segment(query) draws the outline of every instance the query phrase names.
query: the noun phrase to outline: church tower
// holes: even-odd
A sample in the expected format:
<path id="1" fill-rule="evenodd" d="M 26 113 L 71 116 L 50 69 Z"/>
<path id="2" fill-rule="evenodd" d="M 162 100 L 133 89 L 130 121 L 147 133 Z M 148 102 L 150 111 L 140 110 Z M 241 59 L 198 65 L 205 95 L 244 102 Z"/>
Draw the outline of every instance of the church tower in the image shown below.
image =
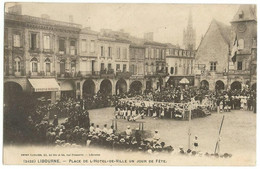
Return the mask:
<path id="1" fill-rule="evenodd" d="M 188 23 L 187 28 L 183 30 L 183 44 L 185 49 L 188 50 L 196 50 L 196 32 L 194 28 L 193 29 L 193 24 L 191 10 L 189 13 Z"/>

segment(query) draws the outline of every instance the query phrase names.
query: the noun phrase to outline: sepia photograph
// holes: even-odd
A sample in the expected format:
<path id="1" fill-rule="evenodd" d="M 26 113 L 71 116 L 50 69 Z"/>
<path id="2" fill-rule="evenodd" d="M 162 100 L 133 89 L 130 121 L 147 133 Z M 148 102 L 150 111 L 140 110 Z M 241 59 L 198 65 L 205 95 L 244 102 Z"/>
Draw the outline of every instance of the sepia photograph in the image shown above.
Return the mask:
<path id="1" fill-rule="evenodd" d="M 135 3 L 93 3 L 79 2 L 5 2 L 3 16 L 3 73 L 3 165 L 75 165 L 138 166 L 256 166 L 257 78 L 257 4 L 225 4 Z"/>

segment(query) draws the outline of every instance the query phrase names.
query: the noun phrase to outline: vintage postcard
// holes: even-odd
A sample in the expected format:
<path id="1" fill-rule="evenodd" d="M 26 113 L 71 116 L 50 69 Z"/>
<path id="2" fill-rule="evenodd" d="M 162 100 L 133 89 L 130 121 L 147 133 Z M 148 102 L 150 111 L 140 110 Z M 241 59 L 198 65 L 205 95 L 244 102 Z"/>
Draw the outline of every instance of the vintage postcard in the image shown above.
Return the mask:
<path id="1" fill-rule="evenodd" d="M 69 3 L 5 2 L 4 27 L 3 74 L 4 88 L 3 163 L 7 165 L 12 164 L 35 165 L 85 165 L 168 166 L 256 166 L 256 130 L 257 38 L 257 4 L 181 4 L 167 3 L 163 4 L 113 3 Z"/>

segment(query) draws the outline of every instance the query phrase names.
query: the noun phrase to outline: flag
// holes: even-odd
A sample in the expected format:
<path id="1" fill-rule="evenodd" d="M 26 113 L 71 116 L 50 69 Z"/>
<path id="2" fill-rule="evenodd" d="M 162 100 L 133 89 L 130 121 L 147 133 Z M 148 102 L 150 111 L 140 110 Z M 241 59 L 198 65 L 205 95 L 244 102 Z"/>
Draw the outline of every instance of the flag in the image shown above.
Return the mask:
<path id="1" fill-rule="evenodd" d="M 238 47 L 237 34 L 233 45 L 232 52 L 231 54 L 232 58 L 231 58 L 233 62 L 236 62 L 236 57 L 238 49 Z"/>

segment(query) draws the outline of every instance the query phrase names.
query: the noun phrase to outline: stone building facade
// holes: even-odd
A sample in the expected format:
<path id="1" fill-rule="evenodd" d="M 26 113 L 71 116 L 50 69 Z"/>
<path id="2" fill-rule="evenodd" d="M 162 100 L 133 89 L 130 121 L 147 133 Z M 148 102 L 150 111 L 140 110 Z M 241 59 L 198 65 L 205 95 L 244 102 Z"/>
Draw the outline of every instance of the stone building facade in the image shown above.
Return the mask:
<path id="1" fill-rule="evenodd" d="M 196 59 L 195 71 L 196 77 L 195 82 L 196 86 L 203 86 L 207 87 L 212 90 L 217 89 L 242 89 L 246 87 L 252 87 L 256 89 L 256 70 L 257 50 L 256 46 L 257 32 L 256 5 L 240 5 L 240 6 L 232 21 L 231 22 L 231 26 L 225 25 L 215 20 L 212 21 L 209 27 L 198 48 L 195 61 Z M 232 60 L 232 51 L 237 43 L 236 59 Z"/>
<path id="2" fill-rule="evenodd" d="M 195 56 L 196 52 L 192 50 L 186 50 L 174 47 L 175 48 L 171 47 L 166 49 L 166 71 L 169 75 L 169 79 L 167 81 L 167 85 L 171 85 L 174 87 L 175 85 L 175 87 L 180 85 L 180 82 L 186 85 L 194 86 L 194 73 L 193 68 L 194 70 Z M 182 82 L 184 80 L 187 82 Z"/>

